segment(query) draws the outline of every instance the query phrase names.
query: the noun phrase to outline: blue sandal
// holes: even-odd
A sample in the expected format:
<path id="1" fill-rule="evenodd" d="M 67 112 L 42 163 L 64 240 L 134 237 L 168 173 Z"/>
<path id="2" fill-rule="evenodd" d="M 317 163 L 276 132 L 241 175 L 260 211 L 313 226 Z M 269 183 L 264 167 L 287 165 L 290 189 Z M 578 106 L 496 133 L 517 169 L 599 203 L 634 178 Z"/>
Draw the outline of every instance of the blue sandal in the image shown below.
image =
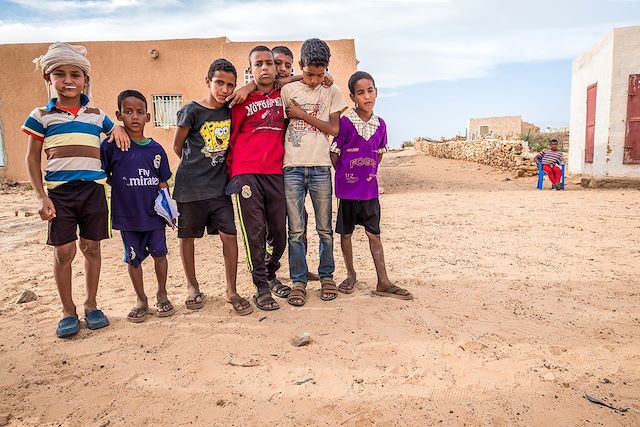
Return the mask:
<path id="1" fill-rule="evenodd" d="M 72 336 L 78 334 L 80 330 L 80 323 L 77 316 L 69 316 L 62 319 L 58 324 L 56 331 L 56 336 L 59 338 L 64 338 Z"/>
<path id="2" fill-rule="evenodd" d="M 109 320 L 100 309 L 96 309 L 85 313 L 85 321 L 87 328 L 93 330 L 105 327 L 109 325 Z"/>

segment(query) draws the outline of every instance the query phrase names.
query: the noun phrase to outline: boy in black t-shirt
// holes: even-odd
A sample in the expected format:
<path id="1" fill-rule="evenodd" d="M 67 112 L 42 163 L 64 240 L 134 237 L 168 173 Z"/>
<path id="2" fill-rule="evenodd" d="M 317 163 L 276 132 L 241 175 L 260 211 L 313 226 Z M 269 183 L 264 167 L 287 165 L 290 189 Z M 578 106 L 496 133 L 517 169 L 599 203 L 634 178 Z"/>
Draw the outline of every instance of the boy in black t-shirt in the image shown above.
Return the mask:
<path id="1" fill-rule="evenodd" d="M 231 127 L 231 115 L 226 103 L 226 97 L 232 93 L 236 85 L 237 73 L 235 67 L 226 59 L 217 59 L 210 66 L 206 80 L 209 90 L 205 98 L 185 105 L 178 113 L 177 129 L 173 141 L 174 151 L 181 159 L 176 174 L 174 195 L 180 215 L 178 219 L 178 236 L 180 240 L 180 251 L 189 291 L 189 296 L 185 303 L 188 309 L 201 309 L 204 304 L 204 295 L 200 290 L 195 271 L 195 238 L 203 237 L 205 226 L 209 235 L 219 233 L 222 242 L 227 285 L 226 298 L 238 315 L 246 315 L 252 312 L 253 308 L 249 302 L 237 294 L 236 283 L 238 251 L 232 202 L 230 196 L 223 194 L 227 179 L 227 167 L 226 163 Z"/>

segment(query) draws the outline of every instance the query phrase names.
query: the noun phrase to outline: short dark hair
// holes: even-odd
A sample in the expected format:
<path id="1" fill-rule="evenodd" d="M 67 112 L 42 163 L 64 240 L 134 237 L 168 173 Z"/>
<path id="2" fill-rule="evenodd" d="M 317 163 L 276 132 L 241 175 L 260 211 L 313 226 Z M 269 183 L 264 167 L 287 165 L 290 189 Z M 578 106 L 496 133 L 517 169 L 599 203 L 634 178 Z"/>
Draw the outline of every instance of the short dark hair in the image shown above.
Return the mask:
<path id="1" fill-rule="evenodd" d="M 229 61 L 223 58 L 218 58 L 212 62 L 209 68 L 207 76 L 209 80 L 212 80 L 216 71 L 223 71 L 231 73 L 237 78 L 237 73 L 236 69 L 233 64 Z"/>
<path id="2" fill-rule="evenodd" d="M 272 54 L 273 55 L 272 50 L 267 47 L 263 45 L 259 45 L 257 46 L 256 46 L 250 51 L 249 56 L 249 62 L 251 65 L 251 57 L 253 53 L 258 52 L 268 52 Z"/>
<path id="3" fill-rule="evenodd" d="M 362 79 L 366 79 L 371 81 L 375 89 L 375 81 L 372 76 L 368 73 L 363 71 L 357 71 L 349 78 L 348 85 L 349 90 L 351 94 L 355 94 L 355 86 L 356 82 Z"/>
<path id="4" fill-rule="evenodd" d="M 558 140 L 554 138 L 555 139 L 551 139 L 550 142 L 550 144 L 558 144 L 559 142 Z"/>
<path id="5" fill-rule="evenodd" d="M 293 59 L 294 57 L 292 52 L 288 47 L 284 46 L 277 46 L 272 49 L 272 53 L 273 53 L 275 57 L 275 54 L 282 54 L 290 57 Z"/>
<path id="6" fill-rule="evenodd" d="M 118 96 L 117 101 L 118 107 L 118 111 L 122 111 L 122 104 L 124 99 L 129 97 L 133 97 L 143 101 L 146 111 L 148 108 L 147 101 L 143 94 L 138 91 L 129 89 L 130 90 L 125 90 L 121 92 Z"/>
<path id="7" fill-rule="evenodd" d="M 303 66 L 317 66 L 328 67 L 331 54 L 329 46 L 323 41 L 316 38 L 305 40 L 301 48 L 301 55 L 300 60 Z"/>

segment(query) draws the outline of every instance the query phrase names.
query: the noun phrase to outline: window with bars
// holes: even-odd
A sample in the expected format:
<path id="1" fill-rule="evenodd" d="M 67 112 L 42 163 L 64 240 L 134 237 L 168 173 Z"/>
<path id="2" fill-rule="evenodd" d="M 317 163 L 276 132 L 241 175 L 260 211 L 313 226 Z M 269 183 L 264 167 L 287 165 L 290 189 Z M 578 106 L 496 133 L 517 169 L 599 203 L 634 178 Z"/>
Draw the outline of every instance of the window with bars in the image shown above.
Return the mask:
<path id="1" fill-rule="evenodd" d="M 177 122 L 177 113 L 180 108 L 182 108 L 182 95 L 152 95 L 153 108 L 154 112 L 153 119 L 155 127 L 159 127 L 166 128 L 176 126 Z"/>
<path id="2" fill-rule="evenodd" d="M 249 82 L 253 80 L 253 76 L 250 68 L 245 68 L 244 71 L 244 85 L 248 84 Z"/>

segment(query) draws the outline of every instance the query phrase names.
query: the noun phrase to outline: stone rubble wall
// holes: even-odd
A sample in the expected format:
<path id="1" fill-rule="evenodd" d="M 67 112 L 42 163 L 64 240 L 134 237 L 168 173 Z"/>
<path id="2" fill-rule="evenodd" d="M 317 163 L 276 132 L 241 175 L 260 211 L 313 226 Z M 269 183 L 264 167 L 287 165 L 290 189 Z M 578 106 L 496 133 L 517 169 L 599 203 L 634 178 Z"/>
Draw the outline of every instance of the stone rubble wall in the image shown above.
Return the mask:
<path id="1" fill-rule="evenodd" d="M 434 157 L 469 161 L 489 165 L 502 170 L 511 171 L 518 177 L 527 176 L 536 176 L 539 171 L 534 161 L 535 153 L 529 153 L 527 143 L 521 140 L 499 140 L 491 139 L 438 141 L 425 138 L 415 138 L 414 145 L 416 152 Z"/>

